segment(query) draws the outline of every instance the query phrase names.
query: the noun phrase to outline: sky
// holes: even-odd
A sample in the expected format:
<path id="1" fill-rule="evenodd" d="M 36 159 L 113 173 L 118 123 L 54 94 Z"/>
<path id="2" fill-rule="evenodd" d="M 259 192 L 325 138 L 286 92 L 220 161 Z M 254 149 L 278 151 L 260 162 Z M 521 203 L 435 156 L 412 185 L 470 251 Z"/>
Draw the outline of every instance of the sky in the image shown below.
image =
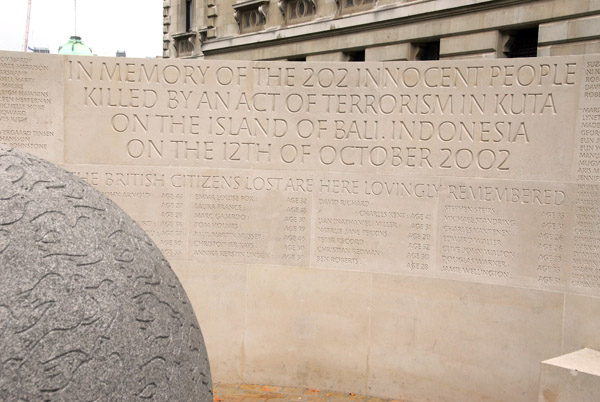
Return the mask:
<path id="1" fill-rule="evenodd" d="M 76 0 L 77 20 L 76 34 L 82 37 L 83 42 L 92 48 L 94 54 L 101 56 L 115 56 L 117 50 L 125 50 L 128 57 L 156 57 L 162 55 L 162 0 Z M 28 47 L 47 47 L 51 53 L 58 53 L 58 47 L 66 43 L 70 36 L 75 35 L 74 0 L 32 0 Z M 23 51 L 25 36 L 28 0 L 2 0 L 2 9 L 0 13 L 0 50 Z"/>

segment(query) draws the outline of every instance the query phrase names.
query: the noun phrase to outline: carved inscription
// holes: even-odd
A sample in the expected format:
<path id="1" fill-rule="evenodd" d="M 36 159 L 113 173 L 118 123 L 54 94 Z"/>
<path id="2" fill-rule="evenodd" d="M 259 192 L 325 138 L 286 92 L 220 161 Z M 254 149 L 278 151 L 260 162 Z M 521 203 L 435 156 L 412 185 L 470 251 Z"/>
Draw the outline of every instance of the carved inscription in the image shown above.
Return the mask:
<path id="1" fill-rule="evenodd" d="M 488 182 L 471 181 L 467 182 L 449 182 L 441 213 L 442 223 L 439 232 L 440 241 L 438 264 L 441 273 L 450 277 L 458 277 L 469 280 L 547 288 L 565 287 L 570 249 L 566 244 L 570 238 L 565 232 L 570 225 L 570 209 L 575 202 L 566 195 L 572 193 L 573 188 L 562 186 L 543 186 L 530 182 L 512 182 L 509 188 L 504 182 Z"/>
<path id="2" fill-rule="evenodd" d="M 532 176 L 540 178 L 563 175 L 571 159 L 545 151 L 542 144 L 552 141 L 566 147 L 572 147 L 572 138 L 555 134 L 574 130 L 565 118 L 573 113 L 570 105 L 577 93 L 569 89 L 575 85 L 578 63 L 567 59 L 558 63 L 510 64 L 483 63 L 476 65 L 430 65 L 420 68 L 405 64 L 390 65 L 368 64 L 361 67 L 300 67 L 292 64 L 280 66 L 261 63 L 234 63 L 227 65 L 212 63 L 125 62 L 106 59 L 72 59 L 66 64 L 66 78 L 72 104 L 86 112 L 102 116 L 97 132 L 99 138 L 117 145 L 100 157 L 99 162 L 244 168 L 251 167 L 302 170 L 340 169 L 355 173 L 376 171 L 405 175 L 459 175 L 493 177 L 512 177 L 527 165 Z M 78 152 L 69 156 L 73 159 L 99 158 Z M 82 124 L 81 115 L 70 115 L 73 124 Z M 529 165 L 533 158 L 538 162 L 533 169 Z"/>
<path id="3" fill-rule="evenodd" d="M 174 260 L 200 260 L 237 262 L 241 263 L 254 262 L 306 265 L 308 261 L 306 254 L 309 250 L 312 182 L 312 178 L 301 175 L 276 177 L 269 173 L 241 176 L 234 171 L 222 172 L 218 176 L 209 171 L 167 168 L 158 173 L 151 173 L 140 167 L 115 168 L 85 169 L 75 166 L 68 166 L 72 171 L 116 201 L 151 235 L 166 256 Z M 264 230 L 265 215 L 269 220 L 269 230 Z"/>
<path id="4" fill-rule="evenodd" d="M 271 172 L 254 172 L 242 175 L 235 171 L 221 171 L 219 175 L 204 174 L 192 189 L 194 201 L 191 221 L 194 226 L 190 247 L 192 254 L 191 258 L 197 260 L 264 263 L 294 265 L 306 265 L 310 232 L 311 195 L 313 179 L 306 175 L 275 175 Z M 265 220 L 269 223 L 265 227 Z"/>
<path id="5" fill-rule="evenodd" d="M 62 162 L 62 149 L 57 149 L 57 145 L 62 142 L 62 112 L 63 108 L 62 89 L 62 81 L 60 65 L 52 58 L 34 57 L 24 53 L 2 53 L 0 57 L 0 142 L 13 146 L 58 162 Z"/>
<path id="6" fill-rule="evenodd" d="M 493 208 L 457 205 L 445 205 L 444 212 L 444 225 L 442 229 L 442 239 L 441 254 L 442 262 L 441 271 L 465 275 L 474 275 L 510 279 L 512 275 L 510 268 L 517 256 L 516 252 L 509 247 L 511 237 L 515 237 L 517 228 L 516 220 L 496 217 L 498 212 Z"/>
<path id="7" fill-rule="evenodd" d="M 120 205 L 152 238 L 169 259 L 183 259 L 187 257 L 186 243 L 188 228 L 186 217 L 188 198 L 183 188 L 177 188 L 171 184 L 173 173 L 152 171 L 132 167 L 114 168 L 101 167 L 93 169 L 74 166 L 68 166 L 69 169 L 94 186 Z"/>
<path id="8" fill-rule="evenodd" d="M 550 58 L 402 63 L 312 64 L 249 62 L 198 62 L 191 60 L 146 60 L 70 57 L 58 62 L 50 56 L 46 65 L 61 65 L 64 80 L 65 158 L 68 167 L 105 192 L 140 222 L 171 260 L 302 266 L 423 276 L 600 295 L 599 257 L 600 151 L 600 65 L 597 56 Z M 26 65 L 45 65 L 37 55 L 27 55 L 24 61 L 2 52 L 3 71 L 25 71 L 1 76 L 12 86 L 4 87 L 2 109 L 15 103 L 13 90 L 33 90 L 13 79 L 17 75 L 36 80 L 36 91 L 47 92 L 55 107 L 51 86 L 43 74 L 32 75 Z M 53 149 L 62 149 L 59 132 L 49 139 Z"/>
<path id="9" fill-rule="evenodd" d="M 433 265 L 433 244 L 434 225 L 433 216 L 440 188 L 436 181 L 407 179 L 389 176 L 379 177 L 346 175 L 342 178 L 336 175 L 319 178 L 317 186 L 319 193 L 316 199 L 316 216 L 314 240 L 314 263 L 318 266 L 348 267 L 380 272 L 417 272 L 427 275 Z"/>
<path id="10" fill-rule="evenodd" d="M 595 57 L 587 60 L 584 65 L 583 86 L 580 100 L 579 121 L 579 138 L 578 147 L 575 151 L 578 163 L 575 167 L 578 181 L 577 192 L 577 203 L 575 209 L 575 224 L 573 234 L 573 264 L 570 283 L 573 290 L 581 292 L 597 292 L 600 287 L 600 223 L 600 159 L 600 59 Z"/>
<path id="11" fill-rule="evenodd" d="M 580 200 L 572 194 L 573 188 L 556 180 L 570 181 L 573 153 L 562 151 L 575 148 L 574 124 L 582 63 L 577 57 L 530 62 L 496 61 L 425 64 L 306 65 L 255 63 L 128 62 L 105 59 L 71 59 L 64 68 L 72 105 L 83 113 L 68 115 L 73 127 L 85 123 L 77 119 L 90 113 L 101 116 L 95 138 L 112 143 L 106 153 L 86 155 L 80 142 L 72 142 L 69 160 L 142 166 L 181 166 L 177 173 L 166 174 L 164 195 L 174 198 L 160 202 L 160 214 L 170 219 L 172 237 L 165 237 L 165 221 L 154 229 L 168 255 L 193 260 L 299 265 L 459 278 L 464 280 L 554 289 L 565 288 L 571 279 L 572 243 L 573 213 L 569 208 Z M 580 168 L 594 163 L 593 150 L 583 146 L 594 133 L 581 131 L 578 159 Z M 580 119 L 592 120 L 596 109 L 588 108 Z M 488 178 L 466 182 L 451 177 Z"/>
<path id="12" fill-rule="evenodd" d="M 598 265 L 600 254 L 600 185 L 588 183 L 580 183 L 578 186 L 578 197 L 575 212 L 576 220 L 576 224 L 574 232 L 574 251 L 573 266 L 571 276 L 571 286 L 574 288 L 581 288 L 592 290 L 600 288 L 600 269 Z"/>

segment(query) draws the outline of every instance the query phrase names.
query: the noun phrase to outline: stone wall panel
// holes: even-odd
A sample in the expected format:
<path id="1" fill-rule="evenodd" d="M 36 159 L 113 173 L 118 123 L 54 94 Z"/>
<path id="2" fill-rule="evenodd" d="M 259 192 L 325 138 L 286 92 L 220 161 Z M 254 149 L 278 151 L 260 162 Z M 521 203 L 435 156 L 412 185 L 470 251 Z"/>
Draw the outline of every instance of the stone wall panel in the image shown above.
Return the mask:
<path id="1" fill-rule="evenodd" d="M 600 295 L 599 251 L 600 151 L 600 59 L 596 56 L 518 59 L 367 63 L 204 62 L 189 60 L 149 60 L 45 56 L 3 52 L 3 116 L 17 81 L 15 60 L 25 57 L 28 64 L 49 66 L 45 74 L 26 84 L 52 95 L 52 109 L 27 112 L 27 121 L 11 120 L 1 126 L 3 139 L 30 123 L 54 130 L 42 155 L 63 164 L 113 199 L 138 221 L 171 261 L 196 307 L 206 337 L 216 381 L 251 381 L 346 389 L 417 400 L 527 400 L 535 395 L 540 361 L 577 348 L 592 347 L 597 320 L 591 314 Z M 219 312 L 216 318 L 203 304 Z M 484 367 L 494 373 L 485 379 Z"/>

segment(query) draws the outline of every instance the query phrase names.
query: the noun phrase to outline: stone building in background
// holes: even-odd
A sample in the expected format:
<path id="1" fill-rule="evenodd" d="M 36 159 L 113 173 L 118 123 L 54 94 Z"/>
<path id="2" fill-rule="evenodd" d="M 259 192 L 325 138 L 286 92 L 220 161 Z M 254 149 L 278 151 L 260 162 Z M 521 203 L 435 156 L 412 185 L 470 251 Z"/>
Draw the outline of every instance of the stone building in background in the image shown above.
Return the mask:
<path id="1" fill-rule="evenodd" d="M 600 0 L 163 0 L 163 57 L 222 59 L 321 61 L 374 61 L 517 57 L 595 53 L 600 53 Z"/>

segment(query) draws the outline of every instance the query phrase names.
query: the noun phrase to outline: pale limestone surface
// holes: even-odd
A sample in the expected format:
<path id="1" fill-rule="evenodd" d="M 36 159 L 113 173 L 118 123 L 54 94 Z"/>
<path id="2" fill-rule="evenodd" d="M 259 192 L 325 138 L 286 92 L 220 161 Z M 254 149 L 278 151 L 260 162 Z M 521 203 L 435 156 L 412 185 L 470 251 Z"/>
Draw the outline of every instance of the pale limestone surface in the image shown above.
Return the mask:
<path id="1" fill-rule="evenodd" d="M 315 388 L 342 390 L 346 386 L 348 392 L 363 393 L 367 382 L 367 362 L 365 358 L 369 347 L 370 278 L 368 273 L 299 268 L 292 267 L 282 270 L 278 267 L 256 266 L 249 269 L 248 281 L 245 348 L 245 377 L 256 383 L 268 381 L 278 384 L 289 384 L 292 377 L 301 383 L 314 384 Z"/>
<path id="2" fill-rule="evenodd" d="M 587 17 L 565 21 L 556 22 L 540 26 L 539 39 L 540 44 L 547 44 L 574 41 L 578 38 L 589 38 L 596 39 L 600 37 L 600 30 L 598 27 L 599 17 L 595 16 L 591 17 Z"/>
<path id="3" fill-rule="evenodd" d="M 410 58 L 411 45 L 408 43 L 401 44 L 382 46 L 377 46 L 365 49 L 365 57 L 366 61 L 402 61 L 409 60 Z"/>
<path id="4" fill-rule="evenodd" d="M 369 364 L 370 372 L 368 391 L 376 395 L 381 394 L 400 395 L 408 401 L 502 401 L 515 400 L 532 401 L 537 395 L 536 379 L 540 361 L 559 352 L 561 347 L 562 294 L 491 285 L 486 286 L 465 282 L 386 275 L 374 275 L 373 284 Z M 525 393 L 517 396 L 516 389 Z"/>
<path id="5" fill-rule="evenodd" d="M 440 41 L 440 58 L 448 58 L 457 55 L 474 54 L 478 54 L 478 55 L 491 53 L 495 55 L 497 51 L 500 40 L 500 31 L 492 31 L 490 32 L 486 32 L 460 36 L 443 38 Z"/>
<path id="6" fill-rule="evenodd" d="M 596 317 L 600 312 L 600 299 L 587 297 L 578 295 L 567 294 L 565 304 L 565 319 L 563 341 L 563 352 L 566 353 L 574 352 L 586 347 L 598 350 L 600 347 L 600 340 L 596 335 L 600 330 L 600 323 L 589 317 Z"/>
<path id="7" fill-rule="evenodd" d="M 197 263 L 185 261 L 174 261 L 175 271 L 185 287 L 195 312 L 200 317 L 205 317 L 203 333 L 211 333 L 213 338 L 222 340 L 217 342 L 213 342 L 208 353 L 210 361 L 219 361 L 217 365 L 211 368 L 211 374 L 215 377 L 226 379 L 242 379 L 244 352 L 245 315 L 247 271 L 247 266 L 236 264 L 207 264 L 200 270 Z"/>
<path id="8" fill-rule="evenodd" d="M 222 382 L 268 383 L 346 390 L 414 401 L 529 401 L 537 397 L 540 361 L 597 344 L 600 285 L 597 272 L 600 211 L 599 165 L 600 93 L 600 60 L 599 56 L 524 59 L 444 61 L 437 63 L 305 63 L 213 62 L 29 56 L 37 63 L 62 65 L 65 97 L 53 97 L 53 103 L 64 104 L 64 140 L 54 144 L 57 161 L 105 193 L 138 221 L 171 261 L 192 301 L 203 329 L 215 379 Z M 48 124 L 59 124 L 62 114 Z"/>
<path id="9" fill-rule="evenodd" d="M 575 352 L 547 360 L 541 363 L 539 402 L 569 402 L 573 401 L 584 402 L 590 402 L 597 401 L 600 390 L 600 352 L 586 348 Z"/>

